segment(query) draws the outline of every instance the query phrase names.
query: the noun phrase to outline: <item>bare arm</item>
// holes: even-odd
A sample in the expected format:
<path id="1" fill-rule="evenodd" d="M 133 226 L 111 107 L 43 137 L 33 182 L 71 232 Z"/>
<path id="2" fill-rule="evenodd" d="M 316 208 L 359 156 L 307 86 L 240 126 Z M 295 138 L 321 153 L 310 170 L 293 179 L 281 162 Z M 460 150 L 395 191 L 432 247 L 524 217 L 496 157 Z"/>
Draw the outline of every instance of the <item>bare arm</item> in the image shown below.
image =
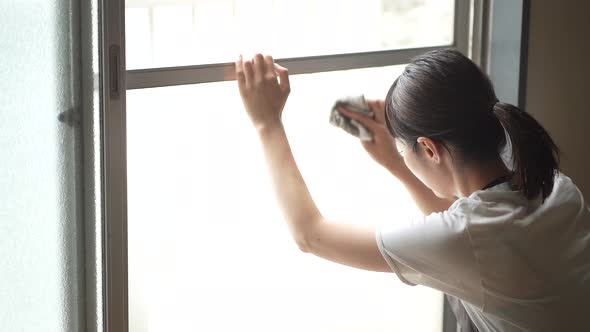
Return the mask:
<path id="1" fill-rule="evenodd" d="M 288 224 L 290 232 L 301 250 L 334 262 L 357 268 L 374 271 L 387 272 L 391 271 L 378 249 L 375 238 L 375 231 L 373 227 L 330 222 L 324 219 L 315 204 L 301 175 L 291 152 L 285 132 L 282 125 L 262 127 L 258 131 L 275 193 L 284 216 Z"/>
<path id="2" fill-rule="evenodd" d="M 449 199 L 439 198 L 408 169 L 403 159 L 398 152 L 393 139 L 385 127 L 385 122 L 384 105 L 382 100 L 371 100 L 369 105 L 375 113 L 375 119 L 356 113 L 348 111 L 344 108 L 339 109 L 342 113 L 359 122 L 372 132 L 374 139 L 371 141 L 365 141 L 361 142 L 364 148 L 373 159 L 384 167 L 393 175 L 399 179 L 404 185 L 421 211 L 426 215 L 435 212 L 446 211 L 454 201 Z"/>
<path id="3" fill-rule="evenodd" d="M 237 61 L 236 66 L 236 76 L 244 105 L 259 135 L 276 197 L 292 235 L 301 250 L 335 262 L 357 268 L 375 271 L 392 272 L 380 253 L 375 240 L 374 228 L 357 226 L 326 221 L 319 211 L 313 200 L 294 160 L 281 119 L 281 113 L 289 93 L 289 84 L 288 73 L 286 69 L 274 64 L 272 58 L 257 54 L 252 61 Z"/>

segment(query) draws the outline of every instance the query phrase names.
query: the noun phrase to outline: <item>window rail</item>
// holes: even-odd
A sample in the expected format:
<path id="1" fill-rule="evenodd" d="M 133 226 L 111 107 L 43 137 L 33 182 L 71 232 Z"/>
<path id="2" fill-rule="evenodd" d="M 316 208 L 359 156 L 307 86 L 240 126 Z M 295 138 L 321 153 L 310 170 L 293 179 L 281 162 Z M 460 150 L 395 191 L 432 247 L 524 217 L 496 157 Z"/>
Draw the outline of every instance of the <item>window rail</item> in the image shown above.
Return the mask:
<path id="1" fill-rule="evenodd" d="M 290 74 L 303 74 L 352 69 L 376 67 L 392 65 L 405 64 L 413 57 L 433 50 L 445 48 L 455 48 L 466 54 L 470 54 L 469 48 L 470 22 L 470 0 L 455 0 L 454 29 L 454 44 L 440 46 L 367 52 L 277 59 L 276 62 L 289 69 Z M 126 76 L 127 80 L 126 89 L 137 89 L 215 82 L 235 79 L 233 72 L 233 63 L 217 63 L 204 65 L 169 67 L 128 70 Z"/>

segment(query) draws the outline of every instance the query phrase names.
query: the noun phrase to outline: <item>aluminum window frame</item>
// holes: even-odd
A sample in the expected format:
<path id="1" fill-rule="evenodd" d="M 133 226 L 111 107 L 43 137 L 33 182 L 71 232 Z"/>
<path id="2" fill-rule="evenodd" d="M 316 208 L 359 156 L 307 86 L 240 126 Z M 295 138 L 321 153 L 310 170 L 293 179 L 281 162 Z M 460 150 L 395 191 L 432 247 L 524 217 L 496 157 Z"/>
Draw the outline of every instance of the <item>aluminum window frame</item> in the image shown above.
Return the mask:
<path id="1" fill-rule="evenodd" d="M 100 90 L 103 97 L 102 127 L 103 139 L 103 214 L 104 218 L 103 241 L 103 259 L 104 297 L 103 318 L 105 331 L 129 331 L 128 317 L 127 212 L 126 109 L 126 92 L 124 88 L 126 79 L 125 70 L 125 36 L 124 31 L 125 0 L 103 0 L 100 7 L 100 47 L 102 54 L 101 64 L 102 72 L 100 79 L 101 86 Z"/>
<path id="2" fill-rule="evenodd" d="M 453 44 L 427 47 L 351 53 L 276 59 L 277 63 L 289 69 L 290 75 L 376 67 L 405 64 L 411 58 L 432 50 L 447 48 L 456 48 L 465 54 L 469 54 L 470 20 L 470 9 L 472 0 L 454 0 L 454 27 Z M 196 84 L 231 80 L 235 79 L 233 71 L 233 63 L 218 63 L 201 65 L 135 69 L 126 71 L 127 79 L 126 86 L 127 90 L 190 84 Z"/>
<path id="3" fill-rule="evenodd" d="M 100 0 L 100 49 L 102 53 L 101 68 L 104 74 L 99 77 L 101 94 L 103 98 L 102 112 L 103 164 L 103 173 L 104 235 L 103 239 L 104 285 L 103 318 L 105 331 L 129 331 L 128 307 L 127 214 L 126 90 L 234 80 L 232 63 L 223 63 L 204 65 L 126 70 L 125 57 L 125 0 Z M 475 3 L 486 0 L 455 0 L 453 44 L 439 46 L 381 51 L 276 59 L 277 62 L 289 68 L 291 75 L 376 67 L 405 64 L 413 57 L 434 49 L 455 48 L 467 55 L 472 54 L 471 45 L 481 45 L 477 35 L 472 33 L 471 25 L 479 19 L 471 19 L 471 13 L 479 13 L 472 9 Z M 455 331 L 451 327 L 446 314 L 442 326 L 443 331 Z"/>

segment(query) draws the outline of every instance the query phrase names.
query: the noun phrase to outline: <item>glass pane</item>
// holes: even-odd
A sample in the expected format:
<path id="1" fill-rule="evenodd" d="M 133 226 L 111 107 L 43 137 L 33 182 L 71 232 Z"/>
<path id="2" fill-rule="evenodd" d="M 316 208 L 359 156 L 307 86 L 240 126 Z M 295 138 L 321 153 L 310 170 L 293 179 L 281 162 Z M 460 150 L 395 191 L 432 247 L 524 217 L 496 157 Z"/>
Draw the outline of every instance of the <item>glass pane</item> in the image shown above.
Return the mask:
<path id="1" fill-rule="evenodd" d="M 0 162 L 0 292 L 0 330 L 4 332 L 19 331 L 85 331 L 86 286 L 84 257 L 85 219 L 82 195 L 86 190 L 82 186 L 81 144 L 82 136 L 80 125 L 76 125 L 74 112 L 91 117 L 94 111 L 91 107 L 80 108 L 82 89 L 93 89 L 92 81 L 81 84 L 81 67 L 87 66 L 86 57 L 81 60 L 81 48 L 91 47 L 93 41 L 82 30 L 77 14 L 82 12 L 77 2 L 70 0 L 39 1 L 35 0 L 0 1 Z"/>
<path id="2" fill-rule="evenodd" d="M 453 40 L 454 0 L 336 0 L 330 1 L 296 0 L 126 0 L 126 35 L 127 69 L 216 63 L 233 61 L 239 54 L 250 55 L 255 52 L 271 53 L 277 58 L 361 52 L 431 46 L 450 45 Z"/>
<path id="3" fill-rule="evenodd" d="M 440 293 L 423 287 L 410 287 L 400 282 L 393 273 L 377 273 L 358 270 L 336 264 L 299 251 L 290 236 L 272 193 L 258 139 L 242 107 L 235 81 L 128 91 L 127 123 L 128 129 L 129 293 L 130 331 L 323 331 L 442 331 L 442 297 Z M 404 67 L 390 67 L 292 76 L 292 91 L 283 117 L 296 160 L 315 200 L 324 215 L 331 220 L 358 223 L 393 222 L 418 211 L 401 184 L 368 156 L 357 139 L 328 123 L 329 111 L 335 99 L 345 94 L 364 93 L 369 96 L 384 97 L 389 86 Z"/>

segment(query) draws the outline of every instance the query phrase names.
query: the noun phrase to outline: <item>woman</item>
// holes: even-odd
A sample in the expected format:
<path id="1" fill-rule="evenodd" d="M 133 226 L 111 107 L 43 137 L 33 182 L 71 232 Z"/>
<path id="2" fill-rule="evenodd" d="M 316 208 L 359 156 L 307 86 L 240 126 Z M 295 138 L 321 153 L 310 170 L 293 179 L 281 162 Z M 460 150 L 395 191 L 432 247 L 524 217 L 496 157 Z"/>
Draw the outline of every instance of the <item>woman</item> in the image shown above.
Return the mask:
<path id="1" fill-rule="evenodd" d="M 316 207 L 293 158 L 281 120 L 281 113 L 290 91 L 289 77 L 286 69 L 274 63 L 272 57 L 258 54 L 251 60 L 236 62 L 236 74 L 243 103 L 261 140 L 275 192 L 291 233 L 301 250 L 338 263 L 367 270 L 396 273 L 401 280 L 410 285 L 420 284 L 445 292 L 457 311 L 464 311 L 478 331 L 590 331 L 590 210 L 579 191 L 569 178 L 558 172 L 558 151 L 550 136 L 530 115 L 511 105 L 498 101 L 490 81 L 473 62 L 455 50 L 439 50 L 414 58 L 392 85 L 384 102 L 372 101 L 371 106 L 378 116 L 373 119 L 341 109 L 342 113 L 360 122 L 374 134 L 374 141 L 361 143 L 372 158 L 388 170 L 404 184 L 423 214 L 405 222 L 399 221 L 373 229 L 326 221 Z M 507 136 L 512 147 L 508 167 L 499 152 L 506 144 Z"/>

